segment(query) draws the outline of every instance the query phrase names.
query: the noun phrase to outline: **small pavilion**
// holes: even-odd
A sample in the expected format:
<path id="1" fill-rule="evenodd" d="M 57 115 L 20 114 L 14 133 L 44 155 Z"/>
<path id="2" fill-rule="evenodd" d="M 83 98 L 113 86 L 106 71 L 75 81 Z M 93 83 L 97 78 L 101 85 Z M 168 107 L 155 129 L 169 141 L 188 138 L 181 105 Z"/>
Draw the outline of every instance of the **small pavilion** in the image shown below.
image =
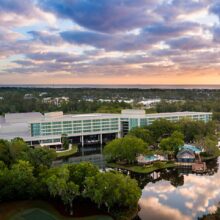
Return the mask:
<path id="1" fill-rule="evenodd" d="M 179 162 L 186 163 L 194 163 L 195 161 L 195 154 L 192 150 L 188 149 L 183 149 L 179 151 L 176 157 L 177 157 L 177 161 Z"/>

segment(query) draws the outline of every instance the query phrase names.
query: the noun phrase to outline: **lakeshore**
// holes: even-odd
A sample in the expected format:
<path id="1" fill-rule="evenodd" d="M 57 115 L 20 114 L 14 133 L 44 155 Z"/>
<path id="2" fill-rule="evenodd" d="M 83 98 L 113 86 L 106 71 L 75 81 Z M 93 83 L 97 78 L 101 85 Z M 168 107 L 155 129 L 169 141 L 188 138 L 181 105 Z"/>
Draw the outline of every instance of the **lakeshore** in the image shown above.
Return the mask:
<path id="1" fill-rule="evenodd" d="M 143 166 L 137 165 L 120 164 L 114 163 L 107 163 L 107 167 L 116 169 L 117 170 L 123 170 L 132 172 L 142 174 L 147 174 L 151 173 L 155 171 L 160 171 L 158 170 L 173 168 L 177 166 L 174 162 L 158 162 Z"/>

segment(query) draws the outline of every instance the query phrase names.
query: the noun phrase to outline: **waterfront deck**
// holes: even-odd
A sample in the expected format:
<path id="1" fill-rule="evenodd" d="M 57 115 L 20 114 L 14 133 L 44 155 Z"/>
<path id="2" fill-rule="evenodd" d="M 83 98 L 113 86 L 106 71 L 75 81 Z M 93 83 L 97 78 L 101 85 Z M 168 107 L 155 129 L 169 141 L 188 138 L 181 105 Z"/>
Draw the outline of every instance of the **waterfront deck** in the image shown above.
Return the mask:
<path id="1" fill-rule="evenodd" d="M 206 172 L 207 171 L 207 167 L 205 162 L 200 162 L 198 163 L 194 163 L 192 166 L 192 171 L 202 173 L 202 172 Z"/>
<path id="2" fill-rule="evenodd" d="M 185 168 L 192 169 L 193 172 L 198 173 L 202 173 L 207 172 L 207 167 L 205 162 L 195 162 L 193 163 L 179 162 L 174 163 L 178 166 L 176 167 Z"/>

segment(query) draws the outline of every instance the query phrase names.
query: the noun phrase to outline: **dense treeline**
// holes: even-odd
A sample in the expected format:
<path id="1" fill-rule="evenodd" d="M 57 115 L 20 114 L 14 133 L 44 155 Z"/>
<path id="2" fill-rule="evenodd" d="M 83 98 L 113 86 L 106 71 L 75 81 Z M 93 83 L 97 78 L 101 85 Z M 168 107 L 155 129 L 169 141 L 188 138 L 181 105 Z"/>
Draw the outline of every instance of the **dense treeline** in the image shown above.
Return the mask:
<path id="1" fill-rule="evenodd" d="M 220 90 L 192 89 L 194 90 L 174 89 L 117 89 L 73 88 L 0 88 L 0 97 L 4 98 L 2 101 L 0 98 L 0 115 L 9 112 L 24 112 L 37 111 L 41 112 L 56 111 L 62 110 L 66 113 L 77 113 L 100 112 L 120 112 L 120 109 L 136 107 L 136 103 L 144 98 L 145 99 L 151 99 L 158 98 L 165 100 L 158 104 L 154 109 L 149 110 L 149 112 L 188 111 L 213 111 L 216 119 L 220 119 L 220 109 L 219 105 L 220 97 Z M 65 96 L 70 98 L 69 103 L 63 103 L 58 106 L 51 104 L 43 103 L 42 100 L 45 97 L 61 97 Z M 123 99 L 134 99 L 134 105 L 129 104 L 122 102 L 116 102 Z M 115 102 L 110 103 L 106 102 L 102 103 L 97 99 L 113 99 Z M 24 99 L 25 94 L 32 94 L 34 98 L 28 99 Z M 166 100 L 183 100 L 179 102 L 173 102 L 171 103 Z M 39 96 L 42 92 L 47 93 L 43 96 Z M 89 102 L 88 99 L 93 99 L 93 102 Z"/>
<path id="2" fill-rule="evenodd" d="M 115 172 L 100 172 L 98 167 L 88 162 L 84 162 L 77 164 L 64 165 L 57 167 L 51 167 L 52 163 L 56 156 L 55 151 L 47 148 L 37 148 L 33 149 L 28 147 L 22 139 L 17 138 L 11 141 L 0 140 L 0 202 L 20 200 L 40 199 L 58 202 L 64 206 L 63 210 L 68 210 L 69 214 L 72 215 L 74 211 L 74 201 L 80 202 L 84 199 L 90 200 L 92 202 L 97 205 L 97 207 L 110 213 L 117 219 L 129 219 L 131 212 L 137 212 L 137 203 L 141 195 L 141 191 L 136 181 L 125 175 Z"/>
<path id="3" fill-rule="evenodd" d="M 18 112 L 41 112 L 62 111 L 65 113 L 82 113 L 101 112 L 105 113 L 106 112 L 118 113 L 122 109 L 127 108 L 131 108 L 131 105 L 123 102 L 121 103 L 117 102 L 115 103 L 111 102 L 107 102 L 103 103 L 98 101 L 91 102 L 87 101 L 81 96 L 72 96 L 68 94 L 60 94 L 54 91 L 46 96 L 54 97 L 67 96 L 71 99 L 68 103 L 64 102 L 59 105 L 49 104 L 42 101 L 43 97 L 39 97 L 39 93 L 34 93 L 31 91 L 21 90 L 23 91 L 17 90 L 19 91 L 11 91 L 4 93 L 0 93 L 0 97 L 3 97 L 4 99 L 0 101 L 0 114 Z M 24 95 L 29 93 L 32 92 L 34 98 L 28 99 L 24 99 Z"/>
<path id="4" fill-rule="evenodd" d="M 213 119 L 220 120 L 220 108 L 219 101 L 220 101 L 216 96 L 216 99 L 212 99 L 194 100 L 188 100 L 170 103 L 166 101 L 162 101 L 156 105 L 156 111 L 159 112 L 170 112 L 185 111 L 189 111 L 208 112 L 213 112 Z"/>
<path id="5" fill-rule="evenodd" d="M 5 95 L 14 93 L 16 94 L 20 93 L 22 95 L 31 93 L 36 96 L 43 92 L 47 92 L 49 96 L 53 97 L 60 96 L 68 96 L 72 98 L 72 99 L 76 99 L 84 97 L 88 97 L 98 99 L 103 98 L 101 99 L 106 99 L 114 97 L 115 98 L 128 98 L 139 99 L 143 97 L 148 98 L 174 99 L 183 100 L 183 99 L 192 100 L 216 99 L 220 99 L 220 90 L 196 89 L 133 89 L 135 88 L 128 89 L 122 88 L 124 89 L 117 88 L 113 89 L 107 88 L 14 88 L 6 87 L 4 88 L 0 88 L 0 96 L 5 96 Z"/>

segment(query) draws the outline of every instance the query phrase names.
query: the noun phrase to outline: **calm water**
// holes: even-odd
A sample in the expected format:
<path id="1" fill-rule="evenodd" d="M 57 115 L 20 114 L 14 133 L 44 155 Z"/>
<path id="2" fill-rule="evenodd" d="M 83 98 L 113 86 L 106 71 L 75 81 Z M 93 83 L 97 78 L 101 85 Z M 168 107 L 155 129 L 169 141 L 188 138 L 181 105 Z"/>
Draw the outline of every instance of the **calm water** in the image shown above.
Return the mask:
<path id="1" fill-rule="evenodd" d="M 207 163 L 208 170 L 208 174 L 202 175 L 191 174 L 189 170 L 182 170 L 174 169 L 156 173 L 156 171 L 150 175 L 133 176 L 139 181 L 140 185 L 143 189 L 142 192 L 142 196 L 139 202 L 141 209 L 138 216 L 143 220 L 171 220 L 189 220 L 196 219 L 207 213 L 215 211 L 217 206 L 220 201 L 220 173 L 219 166 L 220 158 Z"/>

